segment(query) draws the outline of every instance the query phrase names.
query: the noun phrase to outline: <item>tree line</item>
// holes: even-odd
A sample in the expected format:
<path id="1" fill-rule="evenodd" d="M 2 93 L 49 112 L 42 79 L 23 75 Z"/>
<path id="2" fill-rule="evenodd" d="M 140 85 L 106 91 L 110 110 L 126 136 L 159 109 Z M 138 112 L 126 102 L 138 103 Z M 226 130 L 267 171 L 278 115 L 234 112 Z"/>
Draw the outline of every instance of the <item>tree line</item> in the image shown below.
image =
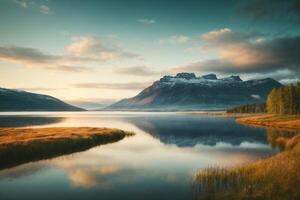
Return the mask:
<path id="1" fill-rule="evenodd" d="M 295 85 L 290 85 L 278 88 L 274 88 L 270 93 L 267 98 L 267 103 L 266 101 L 267 107 L 267 111 L 268 113 L 279 114 L 300 114 L 300 82 L 299 82 Z"/>
<path id="2" fill-rule="evenodd" d="M 299 82 L 295 85 L 290 85 L 277 88 L 274 88 L 268 95 L 266 103 L 259 103 L 243 105 L 236 107 L 227 110 L 227 113 L 261 113 L 266 112 L 274 114 L 279 114 L 283 115 L 288 114 L 300 114 L 300 82 Z"/>
<path id="3" fill-rule="evenodd" d="M 253 104 L 248 104 L 235 107 L 228 110 L 227 109 L 227 113 L 261 113 L 266 112 L 266 104 L 264 103 L 257 103 Z"/>

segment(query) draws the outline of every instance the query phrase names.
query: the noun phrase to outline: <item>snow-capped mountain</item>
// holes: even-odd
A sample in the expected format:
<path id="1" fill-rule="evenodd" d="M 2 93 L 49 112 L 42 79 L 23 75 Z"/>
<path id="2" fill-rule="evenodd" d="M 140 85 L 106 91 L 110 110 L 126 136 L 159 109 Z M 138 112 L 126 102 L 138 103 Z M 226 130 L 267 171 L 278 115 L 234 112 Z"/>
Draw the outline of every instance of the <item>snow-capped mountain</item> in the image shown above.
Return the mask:
<path id="1" fill-rule="evenodd" d="M 132 98 L 124 99 L 106 108 L 108 110 L 219 110 L 238 105 L 265 101 L 268 94 L 273 88 L 283 86 L 275 80 L 270 78 L 244 81 L 238 76 L 232 76 L 220 79 L 214 74 L 209 74 L 198 77 L 193 73 L 179 73 L 174 76 L 164 76 L 159 81 L 155 81 L 152 85 L 145 89 L 136 96 Z"/>
<path id="2" fill-rule="evenodd" d="M 73 106 L 51 96 L 33 93 L 28 92 L 20 90 L 16 90 L 10 89 L 0 88 L 0 111 L 78 111 L 83 110 L 83 109 Z"/>

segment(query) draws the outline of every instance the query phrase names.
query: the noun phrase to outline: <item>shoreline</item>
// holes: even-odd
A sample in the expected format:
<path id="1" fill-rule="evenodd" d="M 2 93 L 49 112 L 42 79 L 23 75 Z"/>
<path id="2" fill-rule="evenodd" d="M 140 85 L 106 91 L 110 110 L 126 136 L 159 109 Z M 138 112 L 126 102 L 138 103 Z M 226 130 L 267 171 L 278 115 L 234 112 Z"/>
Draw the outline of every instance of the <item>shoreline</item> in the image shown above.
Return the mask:
<path id="1" fill-rule="evenodd" d="M 98 128 L 82 127 L 70 128 L 58 127 L 56 128 L 0 128 L 0 156 L 1 160 L 0 165 L 0 170 L 29 162 L 53 158 L 58 156 L 70 154 L 86 150 L 95 146 L 116 142 L 128 136 L 134 135 L 133 134 L 119 129 L 105 128 Z"/>
<path id="2" fill-rule="evenodd" d="M 177 112 L 177 114 L 181 114 L 194 115 L 207 115 L 216 116 L 233 117 L 241 117 L 256 116 L 261 114 L 263 113 L 228 113 L 225 111 L 197 111 L 193 112 Z"/>
<path id="3" fill-rule="evenodd" d="M 295 131 L 300 132 L 300 115 L 284 115 L 264 114 L 257 114 L 259 115 L 248 116 L 242 117 L 242 116 L 237 118 L 237 122 L 242 124 L 256 126 L 268 128 L 273 129 L 279 129 L 289 131 Z"/>

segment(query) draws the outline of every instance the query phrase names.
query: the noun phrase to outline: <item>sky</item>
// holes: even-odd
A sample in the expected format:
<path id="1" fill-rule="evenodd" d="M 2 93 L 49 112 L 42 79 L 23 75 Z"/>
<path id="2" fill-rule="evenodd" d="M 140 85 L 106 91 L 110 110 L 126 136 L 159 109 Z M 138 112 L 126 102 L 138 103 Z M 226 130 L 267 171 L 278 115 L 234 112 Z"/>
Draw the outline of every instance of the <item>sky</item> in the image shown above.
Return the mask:
<path id="1" fill-rule="evenodd" d="M 24 90 L 37 93 L 48 94 L 70 103 L 88 108 L 94 108 L 101 107 L 121 99 L 134 96 L 153 82 L 165 75 L 173 75 L 179 72 L 193 72 L 198 76 L 209 73 L 215 73 L 220 77 L 239 75 L 244 80 L 271 77 L 285 84 L 294 83 L 300 80 L 300 0 L 262 0 L 236 1 L 232 0 L 220 1 L 211 0 L 207 1 L 189 0 L 182 1 L 164 0 L 93 0 L 0 0 L 0 87 Z"/>

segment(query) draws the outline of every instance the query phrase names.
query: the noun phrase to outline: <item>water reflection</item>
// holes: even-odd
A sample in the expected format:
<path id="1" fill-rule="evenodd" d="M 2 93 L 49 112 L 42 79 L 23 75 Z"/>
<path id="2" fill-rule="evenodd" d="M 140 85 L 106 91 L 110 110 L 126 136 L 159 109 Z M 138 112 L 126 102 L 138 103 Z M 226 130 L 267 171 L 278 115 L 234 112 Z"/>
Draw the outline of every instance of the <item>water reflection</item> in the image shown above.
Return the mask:
<path id="1" fill-rule="evenodd" d="M 285 146 L 284 139 L 288 139 L 293 137 L 298 134 L 297 133 L 296 131 L 288 131 L 272 129 L 267 129 L 267 138 L 268 142 L 272 147 L 273 148 L 279 148 L 281 151 L 284 150 Z"/>
<path id="2" fill-rule="evenodd" d="M 201 116 L 194 116 L 173 114 L 101 113 L 91 113 L 85 112 L 81 114 L 52 113 L 34 117 L 56 117 L 65 119 L 55 123 L 40 125 L 34 127 L 57 126 L 65 127 L 71 126 L 115 127 L 130 131 L 134 131 L 136 135 L 112 144 L 95 147 L 84 152 L 26 164 L 6 170 L 0 171 L 0 199 L 72 199 L 97 199 L 101 198 L 109 200 L 130 199 L 158 199 L 192 199 L 192 178 L 195 172 L 209 166 L 222 166 L 231 167 L 254 161 L 277 152 L 268 145 L 264 129 L 251 128 L 236 124 L 234 120 L 229 118 Z"/>
<path id="3" fill-rule="evenodd" d="M 246 142 L 251 143 L 257 143 L 268 144 L 263 129 L 251 128 L 237 124 L 234 119 L 224 118 L 225 117 L 197 116 L 177 115 L 179 116 L 162 116 L 138 117 L 126 119 L 129 122 L 135 125 L 139 128 L 157 138 L 162 142 L 166 144 L 175 144 L 180 147 L 191 147 L 200 144 L 214 146 L 218 143 L 227 143 L 236 146 Z"/>
<path id="4" fill-rule="evenodd" d="M 1 116 L 0 114 L 0 127 L 20 127 L 35 126 L 42 125 L 53 124 L 61 122 L 64 118 L 63 117 L 59 117 L 33 116 Z"/>

